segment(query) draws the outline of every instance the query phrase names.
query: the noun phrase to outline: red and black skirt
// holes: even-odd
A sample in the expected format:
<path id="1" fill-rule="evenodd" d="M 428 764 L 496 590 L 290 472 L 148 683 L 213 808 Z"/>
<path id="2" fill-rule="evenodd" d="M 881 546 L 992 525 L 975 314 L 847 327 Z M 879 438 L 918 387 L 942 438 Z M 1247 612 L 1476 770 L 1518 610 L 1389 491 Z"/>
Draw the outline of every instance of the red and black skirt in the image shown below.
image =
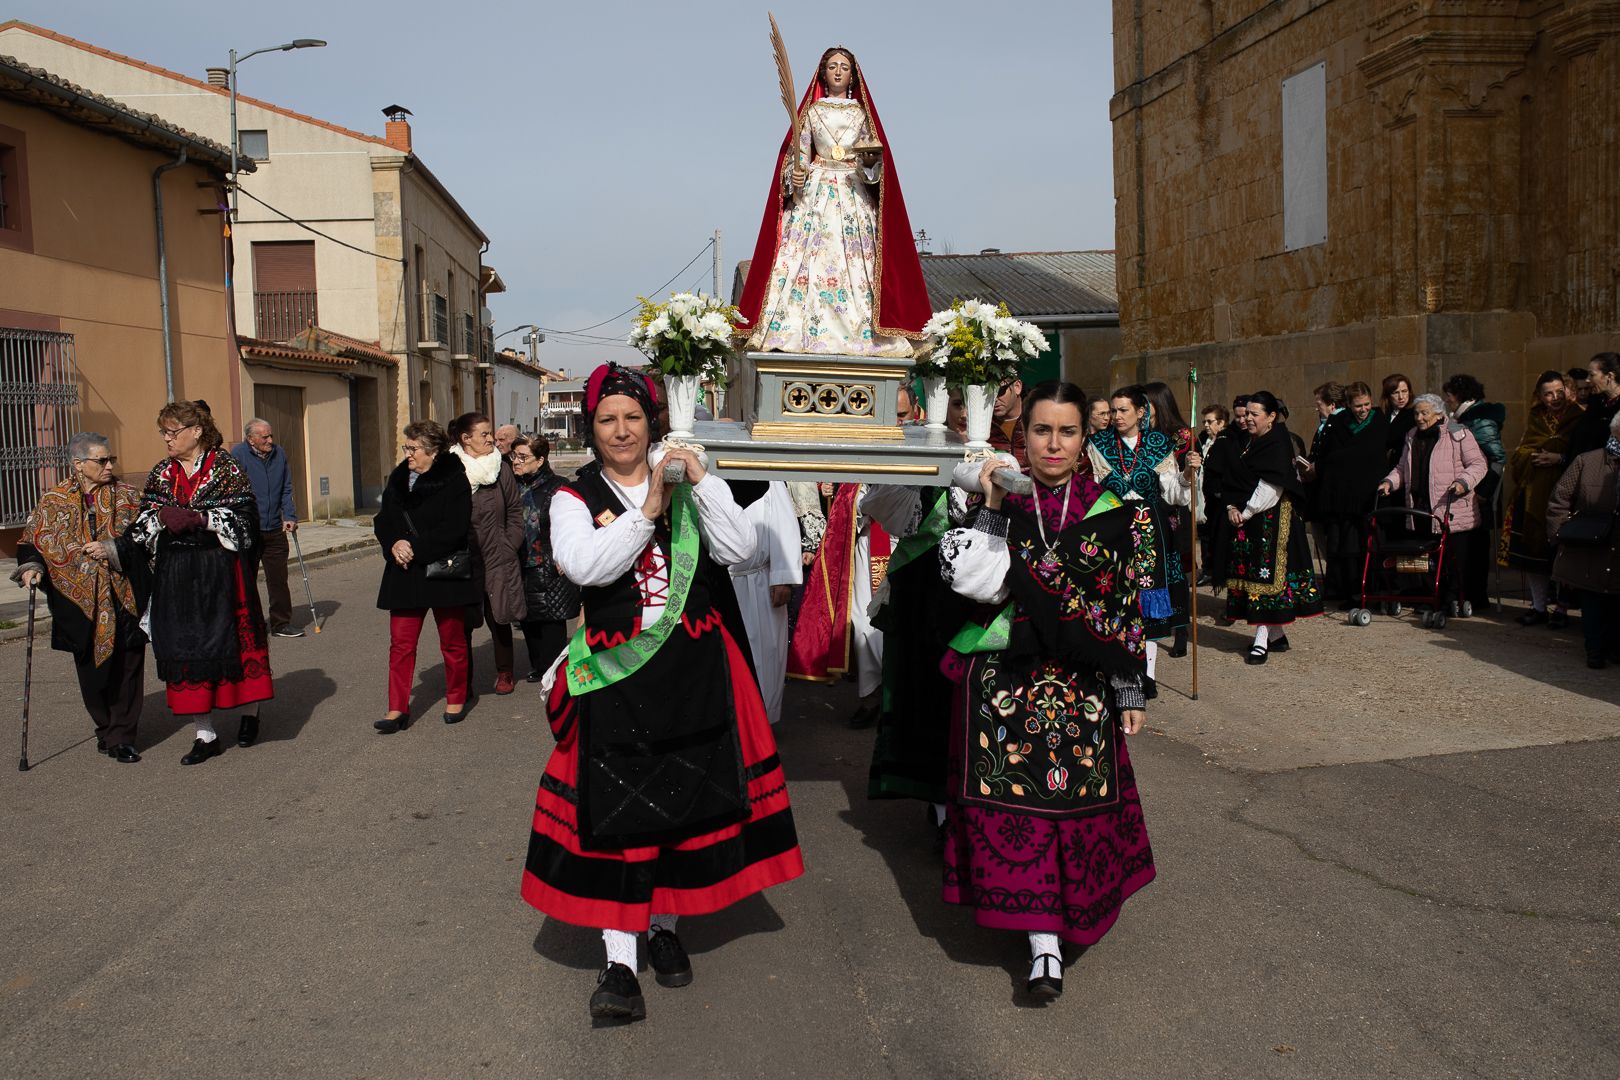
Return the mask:
<path id="1" fill-rule="evenodd" d="M 561 666 L 547 709 L 557 741 L 539 785 L 521 891 L 526 902 L 548 915 L 573 924 L 634 932 L 646 929 L 652 914 L 696 915 L 713 912 L 804 872 L 782 769 L 763 704 L 738 646 L 716 614 L 695 618 L 688 612 L 647 667 L 614 686 L 571 698 Z M 601 761 L 614 755 L 602 733 L 616 725 L 626 732 L 625 710 L 692 709 L 734 718 L 723 739 L 701 744 L 722 747 L 724 754 L 706 748 L 695 766 L 691 748 L 702 741 L 685 737 L 664 748 L 649 731 L 617 772 L 602 772 Z M 709 771 L 680 798 L 669 798 L 667 786 L 695 768 Z M 677 820 L 662 820 L 654 810 L 676 803 L 685 808 Z M 663 753 L 681 764 L 675 769 L 658 768 Z M 680 705 L 669 690 L 680 685 Z M 719 682 L 697 676 L 713 671 Z"/>

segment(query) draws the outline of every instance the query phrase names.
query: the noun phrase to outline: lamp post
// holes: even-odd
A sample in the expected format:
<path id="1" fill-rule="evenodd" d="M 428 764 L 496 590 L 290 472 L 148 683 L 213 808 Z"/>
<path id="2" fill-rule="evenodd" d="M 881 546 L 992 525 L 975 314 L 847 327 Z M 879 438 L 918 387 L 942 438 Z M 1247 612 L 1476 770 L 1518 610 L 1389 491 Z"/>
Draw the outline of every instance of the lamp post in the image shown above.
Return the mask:
<path id="1" fill-rule="evenodd" d="M 328 42 L 319 39 L 301 38 L 287 43 L 255 50 L 239 56 L 236 50 L 231 49 L 228 73 L 230 104 L 231 216 L 234 222 L 238 207 L 237 181 L 238 155 L 237 100 L 237 67 L 239 63 L 260 54 L 277 51 L 288 51 L 307 48 L 324 47 Z"/>

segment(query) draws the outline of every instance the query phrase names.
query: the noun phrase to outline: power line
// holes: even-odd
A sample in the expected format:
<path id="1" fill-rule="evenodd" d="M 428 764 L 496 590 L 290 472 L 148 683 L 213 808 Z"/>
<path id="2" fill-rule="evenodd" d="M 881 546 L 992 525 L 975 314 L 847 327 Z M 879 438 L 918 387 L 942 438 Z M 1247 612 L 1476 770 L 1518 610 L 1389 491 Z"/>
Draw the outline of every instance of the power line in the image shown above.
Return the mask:
<path id="1" fill-rule="evenodd" d="M 383 260 L 404 264 L 406 260 L 401 257 L 388 256 L 345 242 L 320 231 L 269 204 L 246 189 L 238 185 L 236 190 L 287 221 L 317 236 L 321 237 L 348 249 Z"/>
<path id="2" fill-rule="evenodd" d="M 548 333 L 563 335 L 570 334 L 577 334 L 611 324 L 640 309 L 639 302 L 612 317 L 590 326 L 570 331 L 543 327 L 539 328 Z M 651 296 L 661 292 L 701 258 L 713 247 L 714 241 L 712 237 L 692 259 L 666 281 L 645 295 Z"/>

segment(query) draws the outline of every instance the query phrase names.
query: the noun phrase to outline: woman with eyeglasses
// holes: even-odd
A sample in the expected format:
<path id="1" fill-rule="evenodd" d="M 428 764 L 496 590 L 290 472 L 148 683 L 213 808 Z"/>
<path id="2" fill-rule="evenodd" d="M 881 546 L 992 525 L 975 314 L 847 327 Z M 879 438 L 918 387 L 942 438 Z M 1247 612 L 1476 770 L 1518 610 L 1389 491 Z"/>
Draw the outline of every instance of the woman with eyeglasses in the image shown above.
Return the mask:
<path id="1" fill-rule="evenodd" d="M 372 725 L 384 735 L 404 730 L 411 724 L 410 701 L 419 635 L 430 610 L 434 616 L 445 672 L 445 724 L 459 723 L 465 711 L 468 692 L 467 610 L 480 600 L 477 586 L 471 575 L 468 550 L 472 500 L 470 484 L 459 460 L 449 452 L 450 440 L 442 425 L 423 419 L 404 427 L 403 462 L 391 472 L 373 527 L 386 562 L 376 605 L 390 613 L 390 652 L 387 713 Z"/>
<path id="2" fill-rule="evenodd" d="M 549 465 L 549 441 L 540 434 L 520 434 L 510 443 L 508 458 L 520 492 L 526 545 L 520 553 L 527 613 L 521 622 L 530 669 L 526 682 L 539 684 L 548 668 L 557 661 L 566 642 L 566 622 L 580 612 L 580 589 L 562 574 L 551 549 L 550 506 L 552 497 L 565 481 Z"/>
<path id="3" fill-rule="evenodd" d="M 26 522 L 17 551 L 18 568 L 11 576 L 20 586 L 43 589 L 52 618 L 52 648 L 73 655 L 82 697 L 95 726 L 98 751 L 123 764 L 141 760 L 134 744 L 143 703 L 146 637 L 138 622 L 146 600 L 145 582 L 123 573 L 112 554 L 117 537 L 136 519 L 140 504 L 140 491 L 116 478 L 117 457 L 112 455 L 105 435 L 84 431 L 68 441 L 71 475 L 45 493 Z"/>
<path id="4" fill-rule="evenodd" d="M 158 428 L 169 454 L 148 475 L 137 518 L 118 542 L 111 556 L 134 574 L 149 568 L 152 584 L 147 623 L 158 675 L 167 685 L 167 703 L 177 717 L 190 718 L 196 727 L 193 748 L 180 759 L 183 765 L 201 764 L 224 752 L 212 720 L 214 710 L 238 712 L 238 746 L 253 746 L 259 735 L 259 703 L 274 697 L 265 622 L 256 585 L 260 521 L 251 481 L 227 450 L 206 401 L 171 401 L 158 414 Z"/>

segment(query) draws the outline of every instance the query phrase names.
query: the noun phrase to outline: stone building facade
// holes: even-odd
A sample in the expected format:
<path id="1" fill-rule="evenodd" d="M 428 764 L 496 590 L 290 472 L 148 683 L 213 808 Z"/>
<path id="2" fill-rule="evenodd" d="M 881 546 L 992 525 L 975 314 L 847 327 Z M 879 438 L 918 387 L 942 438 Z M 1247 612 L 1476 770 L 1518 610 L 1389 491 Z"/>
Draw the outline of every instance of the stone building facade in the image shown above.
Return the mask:
<path id="1" fill-rule="evenodd" d="M 1421 392 L 1462 371 L 1476 375 L 1509 409 L 1510 428 L 1517 430 L 1536 374 L 1584 363 L 1596 351 L 1620 347 L 1620 0 L 1116 0 L 1113 117 L 1122 349 L 1114 364 L 1115 381 L 1160 378 L 1177 384 L 1196 363 L 1205 401 L 1265 386 L 1308 414 L 1311 388 L 1327 379 L 1378 381 L 1389 372 L 1404 371 Z"/>

